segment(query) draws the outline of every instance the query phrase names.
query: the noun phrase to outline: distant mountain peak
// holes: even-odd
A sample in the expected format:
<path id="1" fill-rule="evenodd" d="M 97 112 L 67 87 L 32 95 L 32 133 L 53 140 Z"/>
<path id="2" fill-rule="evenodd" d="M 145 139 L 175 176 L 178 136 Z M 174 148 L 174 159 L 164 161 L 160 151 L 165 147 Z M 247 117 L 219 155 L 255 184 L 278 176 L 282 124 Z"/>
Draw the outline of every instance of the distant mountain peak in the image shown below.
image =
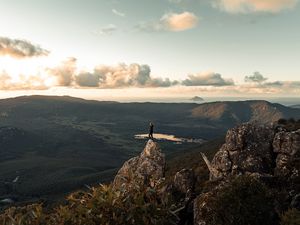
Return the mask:
<path id="1" fill-rule="evenodd" d="M 203 98 L 198 96 L 194 96 L 194 97 L 189 100 L 191 100 L 197 102 L 201 102 L 205 100 Z"/>
<path id="2" fill-rule="evenodd" d="M 220 102 L 204 103 L 198 106 L 192 110 L 192 117 L 202 119 L 206 119 L 214 121 L 226 121 L 234 124 L 243 122 L 256 121 L 262 123 L 268 123 L 276 121 L 281 118 L 300 117 L 300 114 L 295 111 L 297 110 L 275 103 L 271 103 L 267 101 L 261 100 L 251 100 L 247 101 L 228 101 Z"/>

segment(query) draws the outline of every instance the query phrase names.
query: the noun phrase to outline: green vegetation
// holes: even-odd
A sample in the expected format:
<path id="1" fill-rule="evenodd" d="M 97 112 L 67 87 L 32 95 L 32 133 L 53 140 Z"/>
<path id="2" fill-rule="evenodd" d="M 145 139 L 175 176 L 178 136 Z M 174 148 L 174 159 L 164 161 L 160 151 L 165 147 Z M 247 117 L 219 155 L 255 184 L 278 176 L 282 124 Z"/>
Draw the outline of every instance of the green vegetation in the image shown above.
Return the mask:
<path id="1" fill-rule="evenodd" d="M 169 225 L 176 221 L 176 217 L 172 211 L 172 202 L 169 195 L 162 196 L 156 189 L 146 188 L 142 190 L 133 190 L 129 193 L 123 194 L 121 192 L 113 190 L 111 186 L 101 185 L 100 187 L 94 188 L 87 192 L 82 191 L 71 194 L 67 199 L 67 204 L 59 206 L 49 212 L 43 208 L 41 204 L 31 205 L 19 208 L 13 207 L 6 210 L 0 217 L 0 224 L 5 225 L 13 225 L 17 224 L 28 225 L 100 225 L 121 225 L 125 224 L 132 225 Z"/>
<path id="2" fill-rule="evenodd" d="M 287 119 L 283 119 L 283 118 L 278 120 L 278 124 L 282 126 L 289 131 L 294 131 L 300 129 L 300 118 L 299 120 L 295 120 L 294 118 Z"/>
<path id="3" fill-rule="evenodd" d="M 178 212 L 174 196 L 167 192 L 160 192 L 160 187 L 153 189 L 148 187 L 133 189 L 125 193 L 113 189 L 111 185 L 99 185 L 101 186 L 91 188 L 87 191 L 78 191 L 69 195 L 65 203 L 57 206 L 52 209 L 46 208 L 41 204 L 33 204 L 22 207 L 12 207 L 4 211 L 0 216 L 0 224 L 3 225 L 100 225 L 168 225 L 177 224 L 178 220 Z M 248 225 L 274 225 L 279 224 L 279 219 L 275 210 L 274 203 L 276 198 L 275 192 L 260 181 L 255 178 L 248 176 L 241 176 L 231 180 L 225 185 L 218 189 L 211 195 L 205 197 L 208 204 L 209 210 L 202 214 L 203 218 L 208 221 L 207 225 L 235 225 L 239 224 Z M 300 221 L 300 211 L 296 209 L 290 209 L 281 215 L 280 222 L 281 225 L 298 225 Z M 207 185 L 216 185 L 215 184 L 204 184 Z"/>
<path id="4" fill-rule="evenodd" d="M 269 189 L 262 183 L 256 179 L 248 176 L 243 176 L 236 178 L 227 185 L 220 189 L 215 195 L 211 196 L 208 202 L 211 210 L 205 215 L 206 221 L 210 221 L 208 225 L 235 225 L 239 224 L 248 225 L 258 225 L 265 224 L 272 225 L 277 223 L 274 220 L 274 215 L 275 213 L 273 203 L 274 201 Z"/>

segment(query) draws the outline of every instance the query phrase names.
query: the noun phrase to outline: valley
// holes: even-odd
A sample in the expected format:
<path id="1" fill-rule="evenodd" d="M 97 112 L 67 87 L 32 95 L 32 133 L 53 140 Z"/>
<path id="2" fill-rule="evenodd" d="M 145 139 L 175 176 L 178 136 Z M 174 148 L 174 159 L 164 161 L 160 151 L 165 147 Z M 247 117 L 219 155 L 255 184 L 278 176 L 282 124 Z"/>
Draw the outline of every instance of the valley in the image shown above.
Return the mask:
<path id="1" fill-rule="evenodd" d="M 49 204 L 70 192 L 91 185 L 110 181 L 123 162 L 137 154 L 148 139 L 135 139 L 134 134 L 147 134 L 149 121 L 155 124 L 154 133 L 169 134 L 184 141 L 180 145 L 176 142 L 166 141 L 165 137 L 158 141 L 165 152 L 168 159 L 175 155 L 189 152 L 189 149 L 197 149 L 202 143 L 222 137 L 228 129 L 240 123 L 251 121 L 271 123 L 281 118 L 291 118 L 300 119 L 300 110 L 264 101 L 218 102 L 200 104 L 192 103 L 126 103 L 93 101 L 65 96 L 60 97 L 52 96 L 25 96 L 16 98 L 0 100 L 0 201 L 10 199 L 14 204 L 41 199 Z M 2 206 L 8 205 L 3 201 Z M 200 141 L 189 141 L 187 140 L 202 140 Z"/>

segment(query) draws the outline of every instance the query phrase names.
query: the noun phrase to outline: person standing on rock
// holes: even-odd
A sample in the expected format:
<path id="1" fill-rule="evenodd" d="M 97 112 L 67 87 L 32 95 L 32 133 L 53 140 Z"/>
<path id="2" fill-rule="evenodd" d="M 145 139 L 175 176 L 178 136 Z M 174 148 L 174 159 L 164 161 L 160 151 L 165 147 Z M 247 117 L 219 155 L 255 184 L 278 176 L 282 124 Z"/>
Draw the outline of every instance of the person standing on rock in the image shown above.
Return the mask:
<path id="1" fill-rule="evenodd" d="M 153 139 L 153 132 L 154 126 L 152 122 L 150 122 L 149 129 L 149 138 L 152 139 Z"/>

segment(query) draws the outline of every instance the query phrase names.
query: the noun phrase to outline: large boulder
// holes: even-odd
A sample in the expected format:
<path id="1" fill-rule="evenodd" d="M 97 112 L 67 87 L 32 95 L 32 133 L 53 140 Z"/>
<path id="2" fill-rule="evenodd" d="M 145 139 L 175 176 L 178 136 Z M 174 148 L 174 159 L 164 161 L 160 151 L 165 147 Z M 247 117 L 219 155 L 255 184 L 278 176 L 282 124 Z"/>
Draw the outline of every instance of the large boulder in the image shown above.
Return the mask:
<path id="1" fill-rule="evenodd" d="M 248 174 L 248 173 L 271 174 L 274 166 L 274 157 L 272 149 L 272 145 L 274 136 L 274 129 L 265 125 L 257 125 L 249 123 L 246 123 L 231 129 L 227 132 L 225 144 L 221 148 L 214 157 L 210 165 L 211 169 L 210 179 L 212 180 L 216 179 L 223 178 L 229 175 Z"/>
<path id="2" fill-rule="evenodd" d="M 158 144 L 152 140 L 149 140 L 141 154 L 139 156 L 132 158 L 125 162 L 121 169 L 118 172 L 114 180 L 113 185 L 113 189 L 123 191 L 128 191 L 132 189 L 138 189 L 147 186 L 155 187 L 161 182 L 164 177 L 165 169 L 165 157 L 160 148 Z"/>

